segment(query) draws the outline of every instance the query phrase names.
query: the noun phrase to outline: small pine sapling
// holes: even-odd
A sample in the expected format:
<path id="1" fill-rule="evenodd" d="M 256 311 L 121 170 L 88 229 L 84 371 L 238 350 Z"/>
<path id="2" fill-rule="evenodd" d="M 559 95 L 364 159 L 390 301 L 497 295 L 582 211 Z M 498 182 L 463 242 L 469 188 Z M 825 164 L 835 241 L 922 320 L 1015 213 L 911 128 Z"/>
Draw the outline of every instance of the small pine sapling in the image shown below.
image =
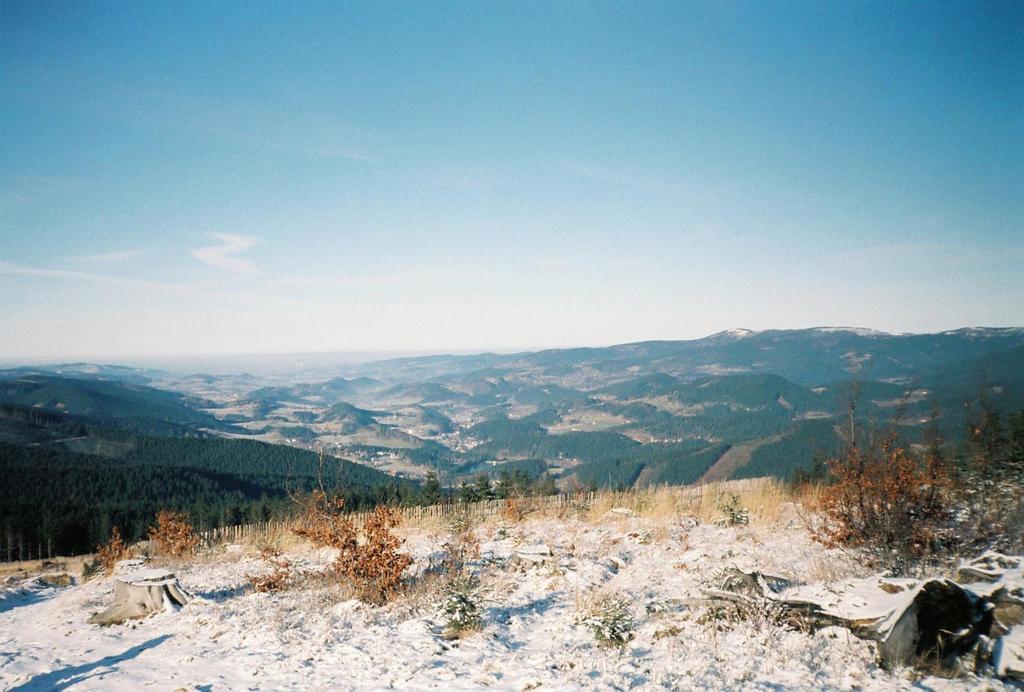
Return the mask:
<path id="1" fill-rule="evenodd" d="M 444 591 L 444 598 L 441 608 L 441 612 L 446 621 L 444 631 L 446 638 L 453 639 L 458 638 L 469 632 L 476 631 L 480 627 L 482 615 L 483 592 L 479 578 L 473 575 L 459 575 L 447 581 Z"/>
<path id="2" fill-rule="evenodd" d="M 750 514 L 748 509 L 742 506 L 739 495 L 734 493 L 728 493 L 725 499 L 721 500 L 718 505 L 718 509 L 725 515 L 725 522 L 727 526 L 748 525 L 750 521 Z"/>
<path id="3" fill-rule="evenodd" d="M 630 602 L 622 596 L 613 594 L 604 594 L 596 597 L 585 606 L 581 616 L 577 622 L 592 632 L 599 645 L 609 647 L 622 646 L 629 642 L 634 636 L 635 623 Z"/>

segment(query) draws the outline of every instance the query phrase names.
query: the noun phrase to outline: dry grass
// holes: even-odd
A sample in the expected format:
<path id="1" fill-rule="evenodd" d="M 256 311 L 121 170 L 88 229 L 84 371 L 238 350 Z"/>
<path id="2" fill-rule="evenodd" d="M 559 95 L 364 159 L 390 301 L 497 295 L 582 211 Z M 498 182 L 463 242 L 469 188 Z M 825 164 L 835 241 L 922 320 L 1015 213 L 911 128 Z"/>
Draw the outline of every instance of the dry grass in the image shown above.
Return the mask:
<path id="1" fill-rule="evenodd" d="M 452 514 L 465 514 L 475 527 L 487 530 L 540 518 L 565 520 L 578 519 L 588 523 L 607 521 L 609 509 L 626 508 L 637 516 L 658 520 L 670 520 L 689 515 L 704 523 L 712 523 L 724 517 L 720 507 L 729 494 L 737 494 L 740 505 L 750 510 L 751 525 L 771 525 L 780 518 L 782 508 L 787 502 L 808 503 L 821 492 L 818 486 L 810 486 L 796 491 L 773 479 L 762 478 L 720 482 L 691 486 L 660 486 L 622 491 L 599 491 L 591 497 L 584 493 L 566 502 L 558 503 L 554 497 L 529 497 L 486 503 L 393 509 L 401 519 L 400 533 L 417 531 L 440 535 L 449 533 Z M 259 554 L 265 547 L 286 551 L 298 548 L 303 542 L 294 529 L 302 530 L 302 517 L 292 522 L 273 522 L 269 530 L 247 533 L 239 540 L 219 539 L 209 547 L 214 548 L 232 543 L 242 544 L 249 554 Z M 369 514 L 349 515 L 358 528 Z"/>
<path id="2" fill-rule="evenodd" d="M 691 516 L 703 523 L 712 523 L 724 518 L 721 507 L 733 494 L 739 498 L 739 504 L 750 512 L 752 524 L 772 525 L 780 517 L 782 505 L 797 499 L 792 491 L 777 480 L 765 478 L 736 481 L 730 481 L 692 486 L 661 486 L 623 491 L 598 491 L 588 509 L 580 515 L 585 522 L 594 523 L 606 520 L 611 510 L 622 508 L 629 510 L 633 515 L 654 520 L 669 520 L 682 515 Z"/>
<path id="3" fill-rule="evenodd" d="M 302 545 L 304 541 L 301 537 L 295 534 L 294 525 L 281 523 L 282 524 L 273 524 L 271 528 L 259 534 L 248 536 L 241 541 L 241 545 L 248 549 L 253 549 L 262 553 L 265 549 L 283 551 L 296 548 Z"/>
<path id="4" fill-rule="evenodd" d="M 31 560 L 0 563 L 0 581 L 11 579 L 19 580 L 50 572 L 64 572 L 81 574 L 84 570 L 85 565 L 94 559 L 94 555 L 66 556 L 37 560 Z"/>

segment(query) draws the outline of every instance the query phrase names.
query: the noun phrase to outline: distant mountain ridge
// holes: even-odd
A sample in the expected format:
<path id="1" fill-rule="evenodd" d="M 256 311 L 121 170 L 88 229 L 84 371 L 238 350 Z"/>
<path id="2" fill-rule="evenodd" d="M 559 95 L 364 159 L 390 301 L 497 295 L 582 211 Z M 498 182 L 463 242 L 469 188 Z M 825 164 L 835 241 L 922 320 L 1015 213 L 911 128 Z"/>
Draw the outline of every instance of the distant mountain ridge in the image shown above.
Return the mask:
<path id="1" fill-rule="evenodd" d="M 499 376 L 512 373 L 541 382 L 554 382 L 576 373 L 575 385 L 587 388 L 598 386 L 602 378 L 627 379 L 638 375 L 661 373 L 687 378 L 736 372 L 769 372 L 803 385 L 816 385 L 849 377 L 851 353 L 867 357 L 861 367 L 867 379 L 882 380 L 905 378 L 926 368 L 991 353 L 1024 344 L 1024 327 L 974 327 L 927 334 L 894 334 L 857 327 L 818 327 L 805 329 L 757 331 L 734 329 L 693 340 L 635 342 L 604 347 L 552 349 L 512 354 L 439 355 L 377 361 L 339 369 L 342 374 L 367 376 L 387 381 L 420 381 L 473 374 Z"/>
<path id="2" fill-rule="evenodd" d="M 891 334 L 861 327 L 821 327 L 795 330 L 731 329 L 689 341 L 646 341 L 609 346 L 546 350 L 520 353 L 416 356 L 329 368 L 291 380 L 250 375 L 197 375 L 139 385 L 135 379 L 147 376 L 137 369 L 79 364 L 52 367 L 75 374 L 71 379 L 40 368 L 0 371 L 0 405 L 7 405 L 0 431 L 11 439 L 28 439 L 38 411 L 75 413 L 107 427 L 178 436 L 219 434 L 322 451 L 407 478 L 422 477 L 431 469 L 457 484 L 479 473 L 496 474 L 512 468 L 551 473 L 567 485 L 577 482 L 611 485 L 694 482 L 708 474 L 720 478 L 767 474 L 788 477 L 839 448 L 837 429 L 855 395 L 859 424 L 871 429 L 898 429 L 909 445 L 921 441 L 924 428 L 931 425 L 953 445 L 961 444 L 968 424 L 984 405 L 1006 415 L 1024 408 L 1024 328 L 966 328 L 931 334 Z"/>
<path id="3" fill-rule="evenodd" d="M 623 378 L 658 373 L 689 377 L 737 372 L 770 372 L 807 386 L 846 378 L 849 374 L 848 353 L 862 353 L 870 358 L 865 364 L 868 379 L 880 380 L 906 377 L 927 366 L 967 359 L 1024 344 L 1024 327 L 967 327 L 933 333 L 891 333 L 863 327 L 816 327 L 796 329 L 753 330 L 734 328 L 691 340 L 655 340 L 596 347 L 548 349 L 515 353 L 442 354 L 396 358 L 323 368 L 323 382 L 288 387 L 304 387 L 303 396 L 314 392 L 347 395 L 383 386 L 414 382 L 459 376 L 497 376 L 522 369 L 557 376 L 567 370 L 591 367 L 607 375 L 623 369 Z M 55 374 L 86 379 L 102 379 L 139 383 L 188 379 L 155 369 L 82 363 L 0 368 L 0 380 L 27 374 Z M 218 376 L 196 374 L 190 377 L 214 379 Z"/>

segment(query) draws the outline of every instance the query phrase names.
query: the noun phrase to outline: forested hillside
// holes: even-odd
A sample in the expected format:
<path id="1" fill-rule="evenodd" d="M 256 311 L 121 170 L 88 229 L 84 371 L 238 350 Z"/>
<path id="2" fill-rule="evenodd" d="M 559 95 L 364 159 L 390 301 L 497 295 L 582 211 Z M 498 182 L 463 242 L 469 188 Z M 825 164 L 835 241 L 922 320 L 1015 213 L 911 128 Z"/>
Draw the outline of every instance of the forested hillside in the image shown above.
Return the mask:
<path id="1" fill-rule="evenodd" d="M 300 382 L 258 376 L 172 375 L 163 371 L 81 364 L 0 372 L 0 523 L 0 555 L 89 550 L 118 524 L 129 538 L 141 538 L 158 508 L 187 510 L 201 527 L 257 520 L 292 510 L 289 492 L 310 490 L 319 476 L 357 507 L 380 501 L 423 502 L 416 480 L 466 493 L 506 476 L 525 489 L 542 477 L 544 487 L 623 487 L 693 483 L 705 478 L 772 476 L 790 480 L 823 473 L 823 460 L 837 452 L 852 403 L 858 429 L 875 432 L 894 431 L 908 444 L 925 444 L 927 434 L 938 435 L 950 460 L 964 455 L 968 426 L 985 415 L 1007 416 L 1024 407 L 1024 330 L 976 329 L 929 335 L 890 335 L 862 330 L 825 329 L 759 332 L 735 330 L 688 342 L 656 342 L 515 354 L 408 358 L 305 373 Z"/>
<path id="2" fill-rule="evenodd" d="M 28 444 L 0 443 L 0 544 L 0 555 L 30 554 L 65 554 L 89 551 L 107 538 L 114 524 L 131 540 L 143 538 L 158 509 L 171 508 L 189 512 L 196 527 L 204 528 L 263 520 L 295 510 L 289 493 L 308 492 L 320 484 L 340 493 L 353 509 L 381 502 L 402 502 L 417 499 L 417 486 L 360 465 L 329 457 L 322 462 L 317 454 L 284 446 L 245 440 L 149 437 L 119 431 L 91 435 L 87 444 L 99 453 L 76 453 L 60 442 Z"/>

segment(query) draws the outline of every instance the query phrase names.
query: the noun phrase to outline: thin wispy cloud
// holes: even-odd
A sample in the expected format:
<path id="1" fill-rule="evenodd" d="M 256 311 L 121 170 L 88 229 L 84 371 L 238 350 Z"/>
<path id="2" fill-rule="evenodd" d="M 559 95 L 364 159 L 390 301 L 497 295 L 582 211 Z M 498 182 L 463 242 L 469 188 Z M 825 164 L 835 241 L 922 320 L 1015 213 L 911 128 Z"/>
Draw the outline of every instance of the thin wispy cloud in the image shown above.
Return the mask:
<path id="1" fill-rule="evenodd" d="M 187 289 L 184 286 L 115 276 L 104 274 L 74 270 L 44 268 L 21 265 L 0 261 L 0 275 L 28 277 L 62 281 L 79 281 L 107 285 L 147 289 L 162 292 L 170 292 L 179 293 Z"/>
<path id="2" fill-rule="evenodd" d="M 252 248 L 257 242 L 256 238 L 224 233 L 215 233 L 211 235 L 219 244 L 192 249 L 191 254 L 202 262 L 216 268 L 228 271 L 242 273 L 254 273 L 258 270 L 254 264 L 238 255 Z"/>
<path id="3" fill-rule="evenodd" d="M 165 299 L 169 298 L 176 299 L 186 298 L 191 301 L 215 304 L 233 305 L 246 304 L 265 304 L 275 296 L 257 295 L 246 292 L 227 291 L 220 287 L 195 282 L 183 283 L 169 283 L 121 276 L 106 273 L 23 265 L 0 260 L 0 278 L 9 277 L 48 283 L 89 284 L 96 286 L 123 290 L 130 289 L 133 296 L 145 295 Z M 0 310 L 4 305 L 0 299 Z"/>
<path id="4" fill-rule="evenodd" d="M 154 250 L 153 248 L 138 248 L 102 253 L 89 254 L 74 256 L 68 258 L 74 261 L 95 264 L 105 264 L 122 262 L 141 257 L 151 254 Z"/>

